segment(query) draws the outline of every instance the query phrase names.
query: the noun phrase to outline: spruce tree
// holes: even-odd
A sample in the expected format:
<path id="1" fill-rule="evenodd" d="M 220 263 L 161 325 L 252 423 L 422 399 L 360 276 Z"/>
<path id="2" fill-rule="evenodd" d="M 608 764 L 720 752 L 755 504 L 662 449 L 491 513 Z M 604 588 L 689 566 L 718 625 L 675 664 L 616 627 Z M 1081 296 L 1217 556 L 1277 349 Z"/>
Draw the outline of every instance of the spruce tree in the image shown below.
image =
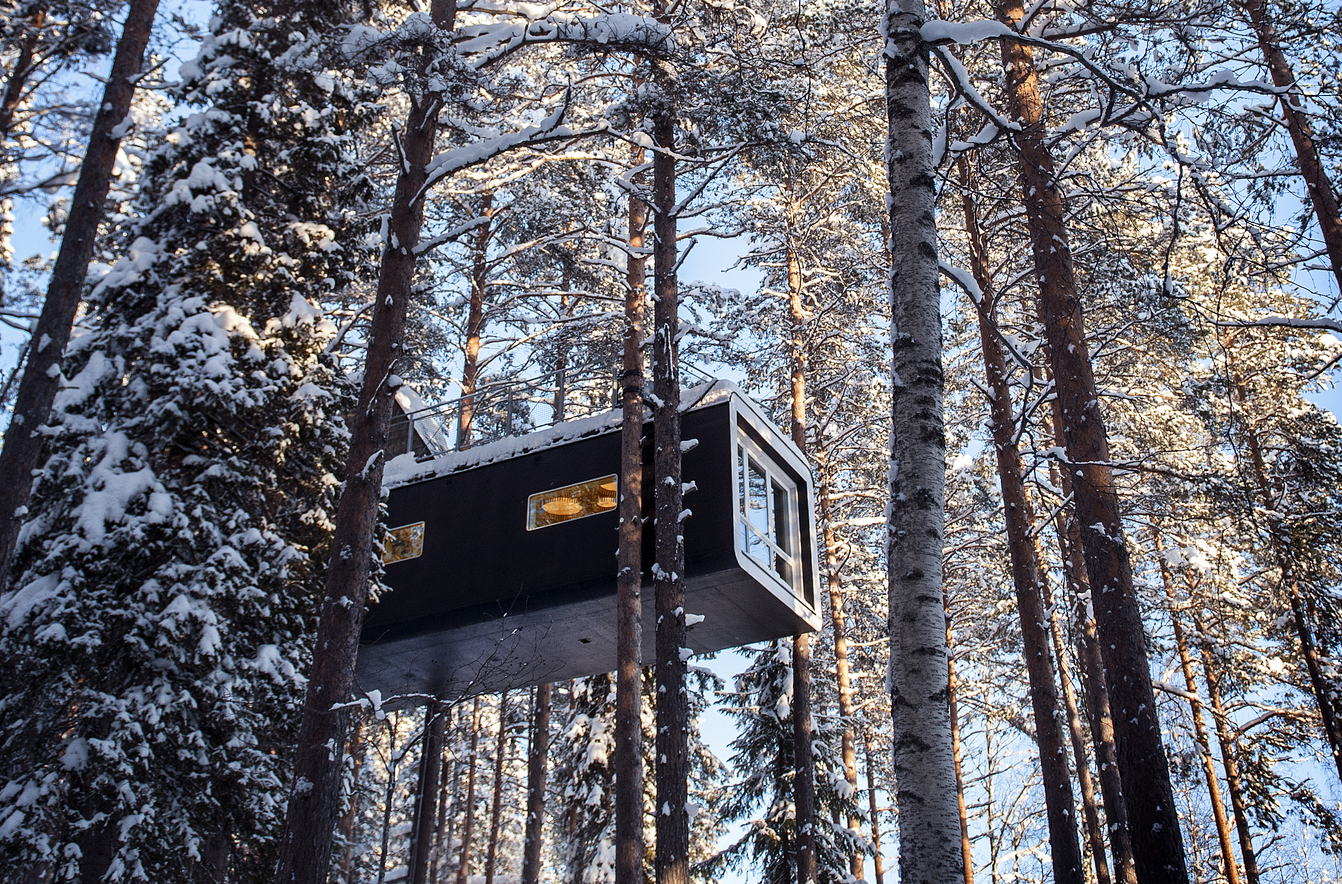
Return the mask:
<path id="1" fill-rule="evenodd" d="M 266 869 L 279 818 L 317 593 L 345 434 L 346 386 L 322 355 L 335 330 L 317 306 L 323 296 L 354 281 L 363 258 L 354 208 L 362 182 L 351 153 L 350 130 L 367 117 L 362 98 L 322 55 L 324 42 L 341 22 L 342 7 L 320 4 L 229 4 L 220 7 L 198 58 L 183 65 L 179 100 L 194 107 L 146 162 L 144 188 L 131 216 L 111 234 L 119 259 L 88 296 L 89 330 L 71 346 L 28 522 L 21 533 L 13 590 L 4 596 L 0 651 L 7 660 L 0 695 L 5 730 L 0 749 L 5 850 L 24 864 L 94 880 L 199 878 Z"/>

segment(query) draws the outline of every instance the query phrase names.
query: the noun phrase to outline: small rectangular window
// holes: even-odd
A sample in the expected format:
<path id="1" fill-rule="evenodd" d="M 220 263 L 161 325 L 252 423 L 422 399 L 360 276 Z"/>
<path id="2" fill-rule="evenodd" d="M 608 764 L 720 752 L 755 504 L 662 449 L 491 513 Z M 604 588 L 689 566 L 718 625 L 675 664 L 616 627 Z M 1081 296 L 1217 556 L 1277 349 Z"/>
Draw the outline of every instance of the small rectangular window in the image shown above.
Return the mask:
<path id="1" fill-rule="evenodd" d="M 783 474 L 757 446 L 747 440 L 737 446 L 738 514 L 741 550 L 763 568 L 773 571 L 782 581 L 795 590 L 799 543 L 796 510 L 798 498 L 795 484 Z"/>
<path id="2" fill-rule="evenodd" d="M 420 557 L 423 552 L 425 522 L 419 522 L 389 530 L 384 545 L 382 560 L 384 565 Z"/>
<path id="3" fill-rule="evenodd" d="M 617 498 L 618 476 L 613 474 L 583 482 L 530 495 L 527 504 L 527 530 L 530 531 L 615 510 Z"/>

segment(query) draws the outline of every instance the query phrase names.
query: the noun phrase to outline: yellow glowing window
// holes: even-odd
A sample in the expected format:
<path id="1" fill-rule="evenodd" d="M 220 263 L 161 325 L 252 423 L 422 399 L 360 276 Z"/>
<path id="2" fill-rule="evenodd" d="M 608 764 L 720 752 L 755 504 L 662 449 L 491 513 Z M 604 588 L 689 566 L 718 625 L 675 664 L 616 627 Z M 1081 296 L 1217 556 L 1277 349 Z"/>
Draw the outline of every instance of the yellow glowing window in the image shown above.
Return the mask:
<path id="1" fill-rule="evenodd" d="M 616 507 L 617 476 L 613 474 L 583 482 L 529 495 L 527 509 L 527 531 L 533 530 L 602 513 L 613 511 Z"/>
<path id="2" fill-rule="evenodd" d="M 423 521 L 389 530 L 387 537 L 384 543 L 384 550 L 382 560 L 384 564 L 389 564 L 419 557 L 423 552 L 425 523 Z"/>

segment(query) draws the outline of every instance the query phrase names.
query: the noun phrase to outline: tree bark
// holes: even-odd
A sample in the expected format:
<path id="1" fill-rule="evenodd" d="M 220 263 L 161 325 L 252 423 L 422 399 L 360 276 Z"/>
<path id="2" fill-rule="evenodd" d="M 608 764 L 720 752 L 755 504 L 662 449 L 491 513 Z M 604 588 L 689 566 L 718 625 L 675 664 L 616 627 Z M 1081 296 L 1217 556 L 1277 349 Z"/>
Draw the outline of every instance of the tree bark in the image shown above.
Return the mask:
<path id="1" fill-rule="evenodd" d="M 1079 525 L 1066 508 L 1061 508 L 1054 520 L 1068 589 L 1075 604 L 1074 619 L 1078 654 L 1081 664 L 1082 685 L 1105 811 L 1110 848 L 1114 863 L 1114 879 L 1117 884 L 1137 884 L 1126 806 L 1123 796 L 1103 662 L 1094 621 L 1089 612 L 1090 586 L 1082 553 Z M 1073 498 L 1072 482 L 1068 473 L 1050 466 L 1053 484 L 1068 498 Z M 1055 397 L 1053 404 L 1053 429 L 1055 441 L 1059 447 L 1065 446 L 1065 440 L 1058 429 L 1062 424 L 1060 408 Z"/>
<path id="2" fill-rule="evenodd" d="M 351 737 L 348 753 L 351 759 L 352 782 L 347 809 L 339 824 L 339 829 L 343 837 L 343 849 L 338 880 L 343 884 L 352 884 L 353 863 L 355 858 L 354 839 L 358 817 L 359 801 L 359 783 L 367 750 L 367 741 L 364 734 L 368 721 L 360 714 Z"/>
<path id="3" fill-rule="evenodd" d="M 0 143 L 7 142 L 10 137 L 16 111 L 21 101 L 29 79 L 34 69 L 34 55 L 42 29 L 46 20 L 46 11 L 39 7 L 28 14 L 26 25 L 27 29 L 6 81 L 3 97 L 0 101 Z"/>
<path id="4" fill-rule="evenodd" d="M 59 253 L 53 266 L 44 303 L 31 337 L 27 360 L 0 456 L 0 592 L 7 586 L 17 539 L 43 449 L 42 427 L 48 420 L 57 390 L 63 381 L 59 366 L 69 342 L 110 189 L 113 168 L 134 95 L 136 79 L 141 71 L 159 0 L 130 0 L 124 23 L 69 208 Z"/>
<path id="5" fill-rule="evenodd" d="M 1238 745 L 1228 726 L 1229 719 L 1223 705 L 1219 671 L 1201 619 L 1194 615 L 1194 626 L 1198 633 L 1200 653 L 1204 668 L 1204 679 L 1207 689 L 1208 699 L 1212 706 L 1214 726 L 1222 758 L 1222 764 L 1236 825 L 1247 884 L 1259 884 L 1260 878 L 1252 836 L 1247 815 L 1247 807 L 1238 766 Z"/>
<path id="6" fill-rule="evenodd" d="M 484 308 L 489 269 L 488 248 L 491 237 L 491 224 L 487 220 L 476 232 L 473 238 L 472 251 L 471 287 L 468 307 L 461 387 L 462 395 L 459 405 L 457 443 L 458 449 L 463 450 L 470 448 L 473 433 L 476 404 L 475 394 L 479 384 L 481 339 L 485 321 Z M 480 198 L 479 208 L 480 216 L 489 219 L 492 214 L 493 194 L 485 193 Z"/>
<path id="7" fill-rule="evenodd" d="M 792 704 L 794 776 L 793 781 L 795 818 L 797 833 L 795 844 L 797 884 L 808 884 L 816 880 L 817 868 L 815 825 L 816 811 L 811 707 L 810 634 L 800 633 L 793 637 L 793 699 Z M 805 456 L 808 449 L 806 434 L 806 354 L 804 337 L 806 320 L 799 261 L 792 243 L 793 228 L 790 222 L 786 250 L 786 269 L 789 287 L 789 313 L 791 325 L 788 344 L 791 381 L 790 434 L 792 441 Z M 786 185 L 790 196 L 792 190 L 790 177 Z"/>
<path id="8" fill-rule="evenodd" d="M 491 825 L 485 867 L 485 884 L 494 884 L 502 818 L 502 802 L 505 766 L 510 743 L 507 724 L 508 708 L 508 691 L 500 694 L 498 710 L 499 725 L 491 803 Z"/>
<path id="9" fill-rule="evenodd" d="M 457 884 L 467 884 L 473 837 L 473 826 L 475 814 L 475 791 L 480 735 L 480 699 L 477 695 L 474 701 L 471 722 L 471 741 L 468 762 L 467 783 L 463 806 L 463 817 L 461 841 L 456 879 Z"/>
<path id="10" fill-rule="evenodd" d="M 1334 277 L 1342 294 L 1342 213 L 1339 209 L 1339 200 L 1319 155 L 1312 131 L 1300 100 L 1300 94 L 1291 66 L 1282 51 L 1264 0 L 1242 0 L 1242 4 L 1252 26 L 1274 85 L 1283 91 L 1280 98 L 1283 115 L 1321 232 Z"/>
<path id="11" fill-rule="evenodd" d="M 536 686 L 528 761 L 527 814 L 526 818 L 522 865 L 520 880 L 521 884 L 539 884 L 545 815 L 546 780 L 551 721 L 552 695 L 552 685 L 547 683 Z"/>
<path id="12" fill-rule="evenodd" d="M 643 350 L 646 315 L 646 257 L 644 237 L 647 218 L 647 204 L 631 195 L 630 199 L 622 370 L 620 394 L 622 411 L 617 570 L 617 649 L 615 743 L 616 884 L 642 884 L 644 877 L 644 780 L 642 739 L 641 683 L 643 504 L 644 360 Z M 644 153 L 640 147 L 633 155 L 635 165 L 643 165 Z"/>
<path id="13" fill-rule="evenodd" d="M 996 336 L 992 282 L 987 269 L 976 208 L 969 194 L 970 177 L 967 157 L 957 160 L 964 192 L 963 208 L 970 247 L 971 268 L 982 293 L 974 302 L 978 313 L 992 436 L 997 461 L 1008 547 L 1035 724 L 1049 830 L 1054 879 L 1057 884 L 1084 884 L 1084 863 L 1077 835 L 1075 805 L 1059 711 L 1055 673 L 1050 652 L 1043 598 L 1047 579 L 1042 567 L 1034 527 L 1035 512 L 1025 484 L 1020 455 L 1015 436 L 1016 424 L 1006 360 Z"/>
<path id="14" fill-rule="evenodd" d="M 922 0 L 889 0 L 885 10 L 886 153 L 890 201 L 892 388 L 890 495 L 888 526 L 890 673 L 894 765 L 898 794 L 901 876 L 904 884 L 943 884 L 963 877 L 948 698 L 948 658 L 943 607 L 942 541 L 944 528 L 944 383 L 941 361 L 941 324 L 934 210 L 935 203 L 927 46 L 919 34 L 926 17 Z"/>
<path id="15" fill-rule="evenodd" d="M 959 727 L 957 697 L 957 682 L 955 670 L 954 642 L 949 611 L 947 611 L 948 681 L 948 690 L 952 735 L 952 750 L 955 767 L 957 802 L 960 827 L 961 849 L 965 866 L 964 873 L 964 884 L 974 884 L 973 846 L 969 832 L 967 808 L 964 793 L 962 742 Z"/>
<path id="16" fill-rule="evenodd" d="M 873 859 L 875 884 L 884 884 L 884 872 L 882 855 L 880 845 L 879 807 L 876 795 L 874 767 L 870 733 L 864 731 L 864 747 L 866 758 L 866 777 L 869 811 L 871 819 L 872 842 L 874 846 Z"/>
<path id="17" fill-rule="evenodd" d="M 676 171 L 674 153 L 674 117 L 675 73 L 665 61 L 654 63 L 654 84 L 660 104 L 653 116 L 653 140 L 656 146 L 653 160 L 654 266 L 654 346 L 655 562 L 653 569 L 656 620 L 656 845 L 654 861 L 656 884 L 689 884 L 688 773 L 688 698 L 686 692 L 687 658 L 681 653 L 686 643 L 684 599 L 684 547 L 680 529 L 683 505 L 678 345 L 677 219 L 674 214 L 676 195 Z"/>
<path id="18" fill-rule="evenodd" d="M 426 715 L 424 745 L 421 757 L 418 793 L 412 820 L 412 837 L 409 862 L 412 884 L 428 884 L 433 842 L 437 827 L 437 805 L 441 775 L 447 712 L 447 706 L 440 701 L 434 699 L 425 708 Z"/>
<path id="19" fill-rule="evenodd" d="M 1022 129 L 1012 134 L 1019 151 L 1020 181 L 1037 275 L 1039 320 L 1045 329 L 1066 442 L 1067 468 L 1072 470 L 1076 512 L 1082 531 L 1082 545 L 1090 581 L 1114 719 L 1119 768 L 1130 821 L 1137 878 L 1144 884 L 1184 882 L 1188 879 L 1180 830 L 1151 682 L 1142 614 L 1136 597 L 1100 404 L 1083 328 L 1081 302 L 1077 294 L 1062 197 L 1047 144 L 1038 81 L 1030 48 L 1005 38 L 1000 42 L 1011 113 Z M 1017 27 L 1025 12 L 1018 0 L 995 0 L 996 16 L 1009 27 Z"/>
<path id="20" fill-rule="evenodd" d="M 413 96 L 401 142 L 404 159 L 395 187 L 367 346 L 362 386 L 353 416 L 344 486 L 337 510 L 330 563 L 298 738 L 294 777 L 277 869 L 278 884 L 325 884 L 330 871 L 332 834 L 339 809 L 341 758 L 331 747 L 344 746 L 348 715 L 334 708 L 352 695 L 355 660 L 365 607 L 394 391 L 392 381 L 402 348 L 424 206 L 424 191 L 435 141 L 440 95 L 428 91 Z M 432 21 L 442 31 L 452 31 L 456 15 L 455 0 L 432 0 Z M 433 59 L 432 48 L 424 47 L 421 74 L 426 73 Z"/>
<path id="21" fill-rule="evenodd" d="M 1158 532 L 1153 539 L 1163 587 L 1170 605 L 1170 617 L 1181 670 L 1189 696 L 1190 712 L 1216 830 L 1224 873 L 1228 884 L 1240 884 L 1239 868 L 1234 855 L 1229 823 L 1220 791 L 1220 786 L 1203 712 L 1203 705 L 1197 694 L 1197 682 L 1194 674 L 1191 654 L 1178 610 L 1178 604 L 1168 563 L 1163 555 L 1163 540 Z"/>

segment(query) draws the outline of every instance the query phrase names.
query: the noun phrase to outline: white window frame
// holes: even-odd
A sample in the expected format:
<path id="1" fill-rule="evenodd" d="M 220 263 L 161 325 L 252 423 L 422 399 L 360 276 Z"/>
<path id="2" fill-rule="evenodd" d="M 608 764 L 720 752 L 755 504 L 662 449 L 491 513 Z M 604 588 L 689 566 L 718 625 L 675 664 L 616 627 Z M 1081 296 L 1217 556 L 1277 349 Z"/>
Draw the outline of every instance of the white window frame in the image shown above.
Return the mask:
<path id="1" fill-rule="evenodd" d="M 742 428 L 738 426 L 733 447 L 734 503 L 737 526 L 734 543 L 740 560 L 749 564 L 758 576 L 764 574 L 784 587 L 797 599 L 805 599 L 802 549 L 800 533 L 800 496 L 797 484 Z M 750 522 L 746 471 L 752 462 L 765 479 L 768 537 L 763 534 Z M 776 493 L 781 487 L 786 497 L 784 510 L 790 518 L 783 537 L 789 549 L 784 550 L 778 541 Z M 770 562 L 763 562 L 748 550 L 747 537 L 753 537 L 769 551 Z M 789 577 L 779 574 L 774 563 L 776 557 L 784 561 Z"/>

